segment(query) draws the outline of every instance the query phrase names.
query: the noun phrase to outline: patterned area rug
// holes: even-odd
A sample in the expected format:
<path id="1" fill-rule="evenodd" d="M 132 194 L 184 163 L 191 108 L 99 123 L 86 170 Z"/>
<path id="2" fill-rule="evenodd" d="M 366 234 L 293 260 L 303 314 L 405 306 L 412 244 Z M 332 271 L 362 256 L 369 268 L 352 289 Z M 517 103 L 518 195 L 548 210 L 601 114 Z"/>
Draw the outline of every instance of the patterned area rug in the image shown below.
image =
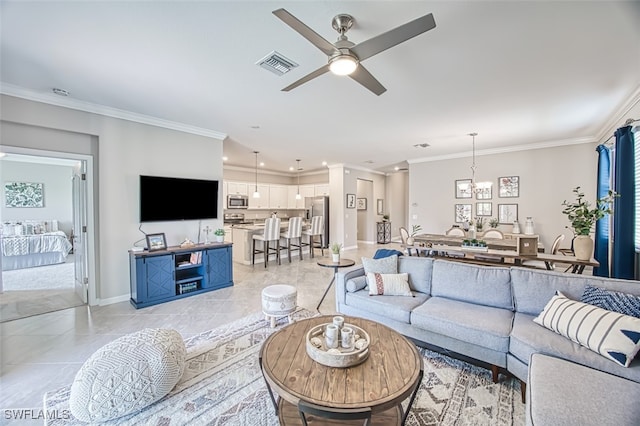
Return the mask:
<path id="1" fill-rule="evenodd" d="M 272 333 L 286 324 L 286 319 L 280 320 L 275 330 L 271 329 L 260 312 L 232 323 L 187 339 L 187 366 L 180 382 L 169 395 L 141 412 L 115 420 L 103 425 L 234 425 L 277 426 L 278 422 L 258 364 L 258 353 L 263 342 Z M 504 380 L 497 384 L 492 383 L 490 371 L 422 348 L 426 372 L 407 422 L 410 425 L 524 425 L 524 405 L 520 400 L 519 382 L 513 379 Z M 44 410 L 68 410 L 69 386 L 44 394 Z M 45 424 L 52 426 L 85 424 L 72 418 L 48 420 Z M 295 320 L 315 316 L 312 311 L 300 310 L 294 315 Z"/>

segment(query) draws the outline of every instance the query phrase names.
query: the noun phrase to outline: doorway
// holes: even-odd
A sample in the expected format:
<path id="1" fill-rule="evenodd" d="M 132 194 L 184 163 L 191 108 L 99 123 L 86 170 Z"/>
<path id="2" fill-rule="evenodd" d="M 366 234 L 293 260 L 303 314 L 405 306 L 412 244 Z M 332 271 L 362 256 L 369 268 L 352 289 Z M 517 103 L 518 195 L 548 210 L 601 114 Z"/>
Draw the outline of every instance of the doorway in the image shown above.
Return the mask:
<path id="1" fill-rule="evenodd" d="M 0 290 L 0 322 L 12 320 L 87 304 L 90 284 L 89 276 L 88 235 L 88 213 L 90 209 L 88 192 L 90 177 L 91 157 L 73 154 L 51 153 L 17 149 L 13 152 L 7 147 L 3 147 L 1 179 L 2 183 L 2 246 Z M 12 190 L 16 182 L 26 184 L 27 188 L 36 188 L 41 193 L 35 196 L 36 201 L 14 201 Z"/>

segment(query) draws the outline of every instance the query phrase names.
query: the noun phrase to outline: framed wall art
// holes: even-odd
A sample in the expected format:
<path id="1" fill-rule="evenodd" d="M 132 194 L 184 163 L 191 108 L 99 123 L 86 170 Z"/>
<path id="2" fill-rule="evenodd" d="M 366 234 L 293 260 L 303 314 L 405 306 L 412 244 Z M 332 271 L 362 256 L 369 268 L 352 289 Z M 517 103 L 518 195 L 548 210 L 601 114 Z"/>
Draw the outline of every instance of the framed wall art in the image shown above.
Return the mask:
<path id="1" fill-rule="evenodd" d="M 357 209 L 360 210 L 366 210 L 367 208 L 367 199 L 365 198 L 358 198 L 357 201 Z"/>
<path id="2" fill-rule="evenodd" d="M 472 215 L 472 204 L 455 204 L 455 222 L 459 223 L 470 222 Z"/>
<path id="3" fill-rule="evenodd" d="M 40 208 L 44 207 L 43 183 L 15 182 L 5 182 L 5 206 L 9 208 Z"/>
<path id="4" fill-rule="evenodd" d="M 352 209 L 356 207 L 356 195 L 354 194 L 346 194 L 346 207 Z"/>
<path id="5" fill-rule="evenodd" d="M 490 202 L 477 202 L 476 205 L 476 216 L 492 216 L 492 203 Z"/>
<path id="6" fill-rule="evenodd" d="M 463 179 L 461 180 L 455 180 L 455 198 L 459 199 L 472 198 L 471 183 L 471 179 Z"/>
<path id="7" fill-rule="evenodd" d="M 507 176 L 498 178 L 499 190 L 498 196 L 502 198 L 512 198 L 519 197 L 519 176 Z"/>
<path id="8" fill-rule="evenodd" d="M 500 224 L 512 224 L 518 220 L 518 204 L 498 204 L 498 219 Z"/>
<path id="9" fill-rule="evenodd" d="M 167 248 L 165 234 L 163 233 L 157 233 L 155 234 L 147 234 L 146 236 L 147 246 L 149 251 L 163 250 Z"/>
<path id="10" fill-rule="evenodd" d="M 488 200 L 492 199 L 492 187 L 491 183 L 483 182 L 481 182 L 477 184 L 476 200 Z"/>
<path id="11" fill-rule="evenodd" d="M 384 204 L 383 199 L 377 199 L 377 214 L 379 215 L 383 215 L 384 213 Z"/>

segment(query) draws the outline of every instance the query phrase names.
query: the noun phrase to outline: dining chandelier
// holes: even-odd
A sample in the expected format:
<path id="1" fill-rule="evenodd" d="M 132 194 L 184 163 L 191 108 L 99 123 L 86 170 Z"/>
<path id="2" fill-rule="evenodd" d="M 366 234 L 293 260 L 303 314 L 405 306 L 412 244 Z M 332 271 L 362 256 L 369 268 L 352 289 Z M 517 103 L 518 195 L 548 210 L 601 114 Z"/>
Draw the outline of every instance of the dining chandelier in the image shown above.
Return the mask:
<path id="1" fill-rule="evenodd" d="M 475 157 L 475 138 L 478 134 L 475 132 L 467 134 L 472 137 L 472 163 L 471 167 L 472 175 L 471 179 L 470 190 L 472 194 L 476 194 L 481 191 L 485 188 L 491 187 L 491 182 L 476 182 L 475 174 L 477 167 Z"/>
<path id="2" fill-rule="evenodd" d="M 253 194 L 253 198 L 260 198 L 260 194 L 258 191 L 258 155 L 259 151 L 254 151 L 255 157 L 255 190 Z"/>

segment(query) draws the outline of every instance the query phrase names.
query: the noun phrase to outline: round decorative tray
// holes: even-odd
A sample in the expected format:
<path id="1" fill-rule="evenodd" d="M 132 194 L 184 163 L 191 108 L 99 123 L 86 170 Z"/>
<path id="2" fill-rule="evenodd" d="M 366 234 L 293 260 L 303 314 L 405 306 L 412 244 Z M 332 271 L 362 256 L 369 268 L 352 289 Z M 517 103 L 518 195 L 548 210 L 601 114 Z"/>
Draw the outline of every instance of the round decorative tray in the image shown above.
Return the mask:
<path id="1" fill-rule="evenodd" d="M 357 365 L 363 362 L 368 358 L 369 354 L 370 337 L 366 331 L 359 327 L 352 324 L 345 323 L 343 327 L 349 327 L 354 330 L 355 338 L 355 345 L 352 349 L 344 348 L 339 344 L 337 348 L 331 349 L 326 346 L 324 333 L 325 327 L 332 323 L 324 323 L 311 328 L 307 334 L 306 339 L 306 350 L 308 355 L 315 361 L 329 367 L 345 368 Z"/>

